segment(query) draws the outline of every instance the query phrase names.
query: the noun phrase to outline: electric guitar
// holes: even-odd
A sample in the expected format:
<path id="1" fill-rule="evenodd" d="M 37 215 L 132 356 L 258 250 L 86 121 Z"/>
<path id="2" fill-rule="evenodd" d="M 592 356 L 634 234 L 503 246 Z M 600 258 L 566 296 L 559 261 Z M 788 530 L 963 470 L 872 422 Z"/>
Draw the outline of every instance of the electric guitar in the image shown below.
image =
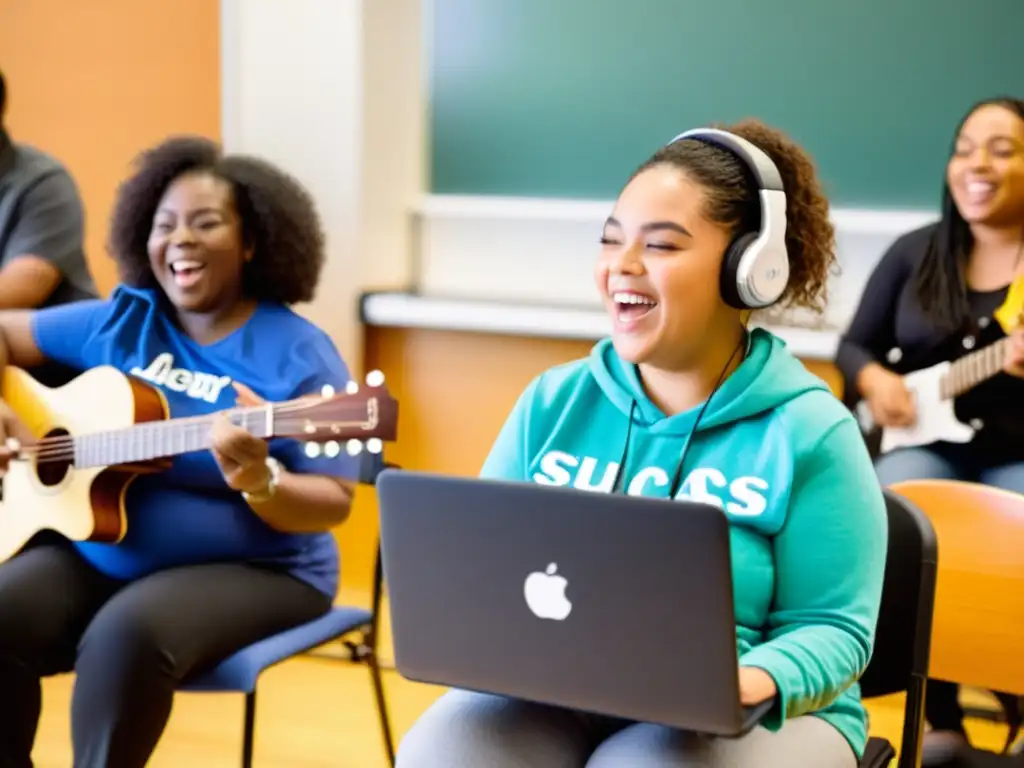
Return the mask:
<path id="1" fill-rule="evenodd" d="M 60 388 L 50 389 L 19 368 L 7 366 L 0 377 L 0 394 L 32 434 L 34 442 L 20 447 L 15 439 L 7 441 L 15 454 L 3 479 L 3 497 L 0 503 L 0 562 L 12 557 L 38 532 L 51 529 L 74 541 L 119 542 L 126 533 L 125 499 L 129 485 L 138 475 L 168 469 L 174 456 L 208 449 L 214 415 L 169 419 L 167 403 L 159 390 L 110 366 L 91 369 Z M 302 441 L 309 457 L 382 451 L 384 442 L 395 440 L 397 429 L 397 404 L 384 386 L 381 372 L 367 375 L 365 389 L 350 381 L 345 392 L 231 409 L 224 412 L 233 423 L 262 439 L 285 437 Z"/>
<path id="2" fill-rule="evenodd" d="M 1010 334 L 1024 321 L 1024 308 L 1014 311 L 1013 307 L 1024 307 L 1024 279 L 1018 278 L 1011 286 L 1003 305 L 993 314 L 1003 337 L 953 361 L 944 361 L 903 375 L 903 380 L 915 403 L 916 417 L 915 423 L 908 427 L 881 427 L 880 453 L 884 454 L 900 448 L 913 447 L 940 441 L 955 443 L 967 443 L 974 437 L 976 429 L 958 418 L 955 409 L 955 399 L 1002 372 Z M 862 400 L 857 405 L 858 418 L 865 433 L 878 429 L 866 401 Z"/>

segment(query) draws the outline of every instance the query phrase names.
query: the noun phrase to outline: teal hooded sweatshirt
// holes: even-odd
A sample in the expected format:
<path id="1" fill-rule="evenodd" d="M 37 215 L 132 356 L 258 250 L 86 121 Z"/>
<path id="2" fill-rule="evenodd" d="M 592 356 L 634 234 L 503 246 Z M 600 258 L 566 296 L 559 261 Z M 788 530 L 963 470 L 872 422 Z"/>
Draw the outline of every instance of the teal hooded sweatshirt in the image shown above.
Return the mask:
<path id="1" fill-rule="evenodd" d="M 860 432 L 848 410 L 785 347 L 784 342 L 760 328 L 749 333 L 746 358 L 713 395 L 694 432 L 701 406 L 668 418 L 644 394 L 636 366 L 621 361 L 608 338 L 596 344 L 589 357 L 548 370 L 532 381 L 518 400 L 480 472 L 483 477 L 666 498 L 676 476 L 681 482 L 675 497 L 711 503 L 723 509 L 730 522 L 739 664 L 768 671 L 779 689 L 775 705 L 762 724 L 770 730 L 779 730 L 786 719 L 812 713 L 835 725 L 860 758 L 866 745 L 868 725 L 857 682 L 871 657 L 882 588 L 888 530 L 883 496 Z M 691 433 L 683 467 L 678 466 Z"/>

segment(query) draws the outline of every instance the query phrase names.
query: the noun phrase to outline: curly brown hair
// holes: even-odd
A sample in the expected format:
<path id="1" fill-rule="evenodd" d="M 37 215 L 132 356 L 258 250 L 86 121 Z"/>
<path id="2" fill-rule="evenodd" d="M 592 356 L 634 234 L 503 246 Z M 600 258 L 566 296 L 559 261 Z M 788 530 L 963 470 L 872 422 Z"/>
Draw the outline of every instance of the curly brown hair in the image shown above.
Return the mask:
<path id="1" fill-rule="evenodd" d="M 157 287 L 147 253 L 147 242 L 156 210 L 167 188 L 174 180 L 187 173 L 206 172 L 230 184 L 241 223 L 243 242 L 253 249 L 253 259 L 244 266 L 243 290 L 248 298 L 291 305 L 313 299 L 325 258 L 322 226 L 312 196 L 297 180 L 266 161 L 247 156 L 225 155 L 217 143 L 202 137 L 180 136 L 170 138 L 140 154 L 135 161 L 135 172 L 120 185 L 111 219 L 107 248 L 117 263 L 121 279 L 127 284 L 137 287 Z"/>
<path id="2" fill-rule="evenodd" d="M 790 275 L 786 289 L 778 303 L 778 307 L 798 307 L 821 313 L 825 308 L 829 275 L 837 265 L 835 250 L 835 233 L 829 212 L 829 205 L 809 154 L 782 133 L 755 119 L 748 118 L 731 125 L 716 124 L 711 127 L 731 132 L 762 149 L 774 162 L 781 176 L 787 199 L 786 215 L 787 219 L 786 242 L 790 263 Z M 706 189 L 706 215 L 710 220 L 732 228 L 735 236 L 758 231 L 761 217 L 757 183 L 751 170 L 731 152 L 717 145 L 695 140 L 681 140 L 662 147 L 638 169 L 637 173 L 656 165 L 668 164 L 680 169 Z"/>

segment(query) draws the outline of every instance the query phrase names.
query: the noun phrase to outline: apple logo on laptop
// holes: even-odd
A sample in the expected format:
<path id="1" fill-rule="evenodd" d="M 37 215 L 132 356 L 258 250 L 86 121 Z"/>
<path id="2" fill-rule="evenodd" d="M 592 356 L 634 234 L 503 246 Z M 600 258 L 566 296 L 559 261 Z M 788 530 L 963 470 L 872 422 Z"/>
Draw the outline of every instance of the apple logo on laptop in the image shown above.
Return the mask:
<path id="1" fill-rule="evenodd" d="M 524 594 L 529 609 L 538 617 L 543 619 L 564 620 L 569 614 L 572 608 L 572 603 L 566 598 L 565 591 L 568 583 L 566 578 L 556 573 L 558 566 L 554 563 L 550 563 L 544 572 L 534 572 L 528 575 L 524 584 Z"/>

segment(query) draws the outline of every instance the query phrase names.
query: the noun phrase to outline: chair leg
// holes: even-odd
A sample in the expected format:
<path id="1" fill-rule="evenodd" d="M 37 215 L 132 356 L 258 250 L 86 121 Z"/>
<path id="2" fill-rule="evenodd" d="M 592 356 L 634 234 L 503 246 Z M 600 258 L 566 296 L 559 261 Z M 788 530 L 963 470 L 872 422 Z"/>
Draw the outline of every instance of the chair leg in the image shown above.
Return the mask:
<path id="1" fill-rule="evenodd" d="M 370 653 L 365 659 L 369 667 L 377 705 L 385 748 L 390 766 L 395 766 L 395 748 L 390 723 L 379 664 L 375 653 Z"/>
<path id="2" fill-rule="evenodd" d="M 246 694 L 245 703 L 245 717 L 244 724 L 243 745 L 242 768 L 251 768 L 253 760 L 254 734 L 256 699 L 256 694 L 255 690 Z"/>
<path id="3" fill-rule="evenodd" d="M 395 765 L 395 747 L 390 724 L 377 652 L 378 644 L 378 633 L 383 592 L 383 567 L 380 543 L 378 539 L 375 567 L 372 603 L 372 618 L 369 626 L 364 633 L 363 641 L 355 658 L 366 662 L 369 666 L 381 724 L 381 728 L 390 767 Z"/>

